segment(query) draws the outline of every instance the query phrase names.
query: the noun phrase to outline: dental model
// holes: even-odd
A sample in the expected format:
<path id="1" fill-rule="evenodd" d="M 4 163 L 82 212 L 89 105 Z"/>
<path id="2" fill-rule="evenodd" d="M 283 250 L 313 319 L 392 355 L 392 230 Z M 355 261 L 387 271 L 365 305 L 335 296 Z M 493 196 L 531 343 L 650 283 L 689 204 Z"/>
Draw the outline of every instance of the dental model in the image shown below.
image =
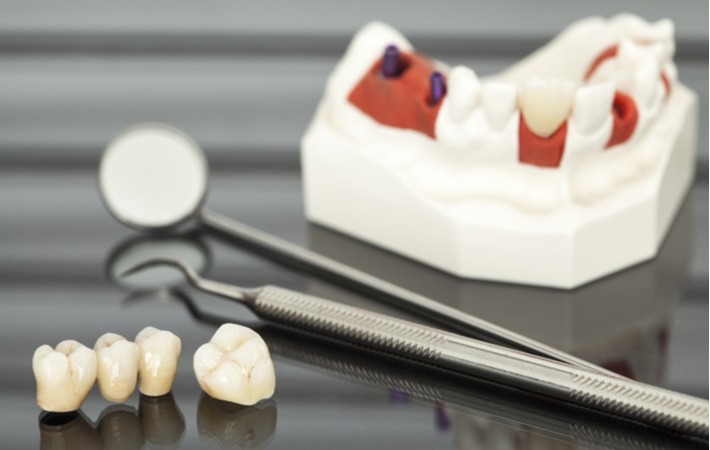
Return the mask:
<path id="1" fill-rule="evenodd" d="M 95 352 L 75 340 L 67 340 L 60 342 L 54 350 L 49 345 L 42 345 L 35 351 L 32 362 L 33 370 L 37 385 L 37 403 L 44 411 L 59 412 L 69 412 L 79 409 L 93 386 L 97 376 L 97 360 Z"/>
<path id="2" fill-rule="evenodd" d="M 97 380 L 100 392 L 105 399 L 114 402 L 124 402 L 134 392 L 137 381 L 140 357 L 140 351 L 137 344 L 126 340 L 123 336 L 112 333 L 106 333 L 99 338 L 94 347 L 98 362 L 98 371 Z"/>
<path id="3" fill-rule="evenodd" d="M 549 44 L 501 74 L 482 80 L 469 67 L 449 67 L 416 53 L 409 42 L 395 30 L 381 23 L 371 23 L 358 32 L 328 81 L 325 94 L 301 143 L 306 211 L 308 219 L 460 276 L 564 288 L 572 288 L 655 256 L 694 176 L 697 96 L 677 81 L 677 71 L 672 59 L 674 51 L 673 23 L 666 19 L 652 24 L 632 15 L 620 15 L 608 20 L 592 18 L 575 23 Z"/>
<path id="4" fill-rule="evenodd" d="M 233 324 L 224 324 L 217 331 L 209 342 L 201 346 L 195 353 L 193 362 L 196 378 L 204 392 L 213 398 L 243 405 L 252 405 L 273 395 L 275 388 L 275 374 L 273 364 L 266 344 L 258 334 L 249 328 Z"/>
<path id="5" fill-rule="evenodd" d="M 153 327 L 146 327 L 136 336 L 135 341 L 140 351 L 139 372 L 139 390 L 142 394 L 155 397 L 164 395 L 170 392 L 176 375 L 181 348 L 181 341 L 176 335 L 168 331 L 159 330 Z"/>

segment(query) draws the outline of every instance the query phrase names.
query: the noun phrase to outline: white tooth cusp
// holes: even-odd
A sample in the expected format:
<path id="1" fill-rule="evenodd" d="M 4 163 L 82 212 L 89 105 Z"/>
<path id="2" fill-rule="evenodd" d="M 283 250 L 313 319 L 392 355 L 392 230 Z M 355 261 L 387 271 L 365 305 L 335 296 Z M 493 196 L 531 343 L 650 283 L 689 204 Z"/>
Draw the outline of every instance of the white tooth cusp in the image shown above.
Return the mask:
<path id="1" fill-rule="evenodd" d="M 585 86 L 577 90 L 571 120 L 580 132 L 587 134 L 594 132 L 603 125 L 610 115 L 616 88 L 615 83 L 611 82 L 602 83 Z"/>
<path id="2" fill-rule="evenodd" d="M 40 346 L 35 352 L 33 358 L 33 370 L 37 385 L 37 404 L 46 411 L 59 412 L 69 412 L 80 408 L 96 380 L 97 372 L 97 358 L 95 352 L 75 340 L 64 340 L 54 349 L 47 345 Z"/>
<path id="3" fill-rule="evenodd" d="M 99 338 L 94 347 L 98 362 L 98 369 L 97 380 L 100 392 L 105 399 L 115 402 L 123 402 L 133 393 L 137 382 L 140 352 L 137 344 L 128 341 L 122 336 L 112 333 L 106 333 Z"/>
<path id="4" fill-rule="evenodd" d="M 149 396 L 159 396 L 167 394 L 171 390 L 177 369 L 181 348 L 181 341 L 177 336 L 168 331 L 162 331 L 152 327 L 146 327 L 136 336 L 135 341 L 140 351 L 139 374 L 139 389 L 142 394 Z"/>
<path id="5" fill-rule="evenodd" d="M 217 331 L 209 342 L 201 346 L 195 353 L 193 362 L 196 378 L 202 389 L 209 395 L 214 398 L 244 405 L 252 405 L 273 395 L 275 388 L 275 374 L 273 364 L 266 344 L 258 334 L 249 328 L 233 324 L 224 324 Z"/>
<path id="6" fill-rule="evenodd" d="M 526 124 L 531 131 L 541 137 L 549 137 L 560 127 L 570 113 L 575 98 L 576 84 L 570 81 L 561 79 L 532 77 L 525 80 L 522 87 L 520 95 L 521 111 Z"/>
<path id="7" fill-rule="evenodd" d="M 481 85 L 474 71 L 467 67 L 463 66 L 456 66 L 450 72 L 448 78 L 447 95 L 449 112 L 451 119 L 457 122 L 462 122 L 473 110 L 479 100 Z"/>

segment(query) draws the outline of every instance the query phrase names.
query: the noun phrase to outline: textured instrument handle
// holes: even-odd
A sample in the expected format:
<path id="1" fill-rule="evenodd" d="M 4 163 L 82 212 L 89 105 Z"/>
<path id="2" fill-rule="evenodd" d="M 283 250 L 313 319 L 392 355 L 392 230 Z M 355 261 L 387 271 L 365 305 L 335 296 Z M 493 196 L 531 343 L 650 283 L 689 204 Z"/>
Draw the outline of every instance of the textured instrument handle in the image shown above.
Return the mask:
<path id="1" fill-rule="evenodd" d="M 559 399 L 648 424 L 708 438 L 708 401 L 628 380 L 608 376 L 489 344 L 349 306 L 273 286 L 265 286 L 254 299 L 253 309 L 260 317 L 274 322 L 307 330 L 320 334 L 378 349 L 388 353 L 409 358 L 535 392 L 553 396 Z"/>
<path id="2" fill-rule="evenodd" d="M 428 328 L 356 308 L 311 296 L 272 286 L 266 286 L 257 296 L 254 305 L 254 310 L 260 317 L 281 324 L 292 326 L 375 348 L 391 353 L 433 363 L 439 359 L 441 352 L 437 347 L 446 342 L 445 334 Z"/>

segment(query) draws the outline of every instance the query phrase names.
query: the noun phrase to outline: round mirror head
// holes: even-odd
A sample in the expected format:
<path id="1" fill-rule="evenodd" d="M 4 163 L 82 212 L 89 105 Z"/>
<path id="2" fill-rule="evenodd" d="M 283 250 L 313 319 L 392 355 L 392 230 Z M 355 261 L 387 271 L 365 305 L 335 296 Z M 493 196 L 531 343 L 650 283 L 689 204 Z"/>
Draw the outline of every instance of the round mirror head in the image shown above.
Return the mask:
<path id="1" fill-rule="evenodd" d="M 99 171 L 99 185 L 102 198 L 109 211 L 120 221 L 130 226 L 143 230 L 155 230 L 171 228 L 182 223 L 191 217 L 202 204 L 207 189 L 208 171 L 206 159 L 196 143 L 182 132 L 165 125 L 139 125 L 124 132 L 110 143 L 103 155 Z"/>

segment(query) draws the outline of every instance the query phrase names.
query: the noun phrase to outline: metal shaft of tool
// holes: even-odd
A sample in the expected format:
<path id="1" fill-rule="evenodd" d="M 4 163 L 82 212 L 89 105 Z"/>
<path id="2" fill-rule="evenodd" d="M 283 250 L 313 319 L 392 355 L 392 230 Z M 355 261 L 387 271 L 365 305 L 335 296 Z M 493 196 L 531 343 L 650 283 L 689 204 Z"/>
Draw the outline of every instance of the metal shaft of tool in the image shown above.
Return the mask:
<path id="1" fill-rule="evenodd" d="M 277 260 L 310 272 L 343 285 L 356 288 L 377 296 L 428 319 L 454 330 L 463 335 L 476 338 L 482 338 L 524 351 L 611 376 L 621 378 L 618 374 L 534 340 L 431 299 L 291 243 L 203 208 L 199 216 L 203 225 L 234 238 L 250 248 Z"/>
<path id="2" fill-rule="evenodd" d="M 629 380 L 613 377 L 465 337 L 277 287 L 268 286 L 249 294 L 240 300 L 248 304 L 258 316 L 270 321 L 369 347 L 392 354 L 543 395 L 661 428 L 702 438 L 708 438 L 708 401 Z M 203 285 L 203 289 L 231 298 L 230 292 L 220 293 L 219 283 L 216 290 Z"/>

